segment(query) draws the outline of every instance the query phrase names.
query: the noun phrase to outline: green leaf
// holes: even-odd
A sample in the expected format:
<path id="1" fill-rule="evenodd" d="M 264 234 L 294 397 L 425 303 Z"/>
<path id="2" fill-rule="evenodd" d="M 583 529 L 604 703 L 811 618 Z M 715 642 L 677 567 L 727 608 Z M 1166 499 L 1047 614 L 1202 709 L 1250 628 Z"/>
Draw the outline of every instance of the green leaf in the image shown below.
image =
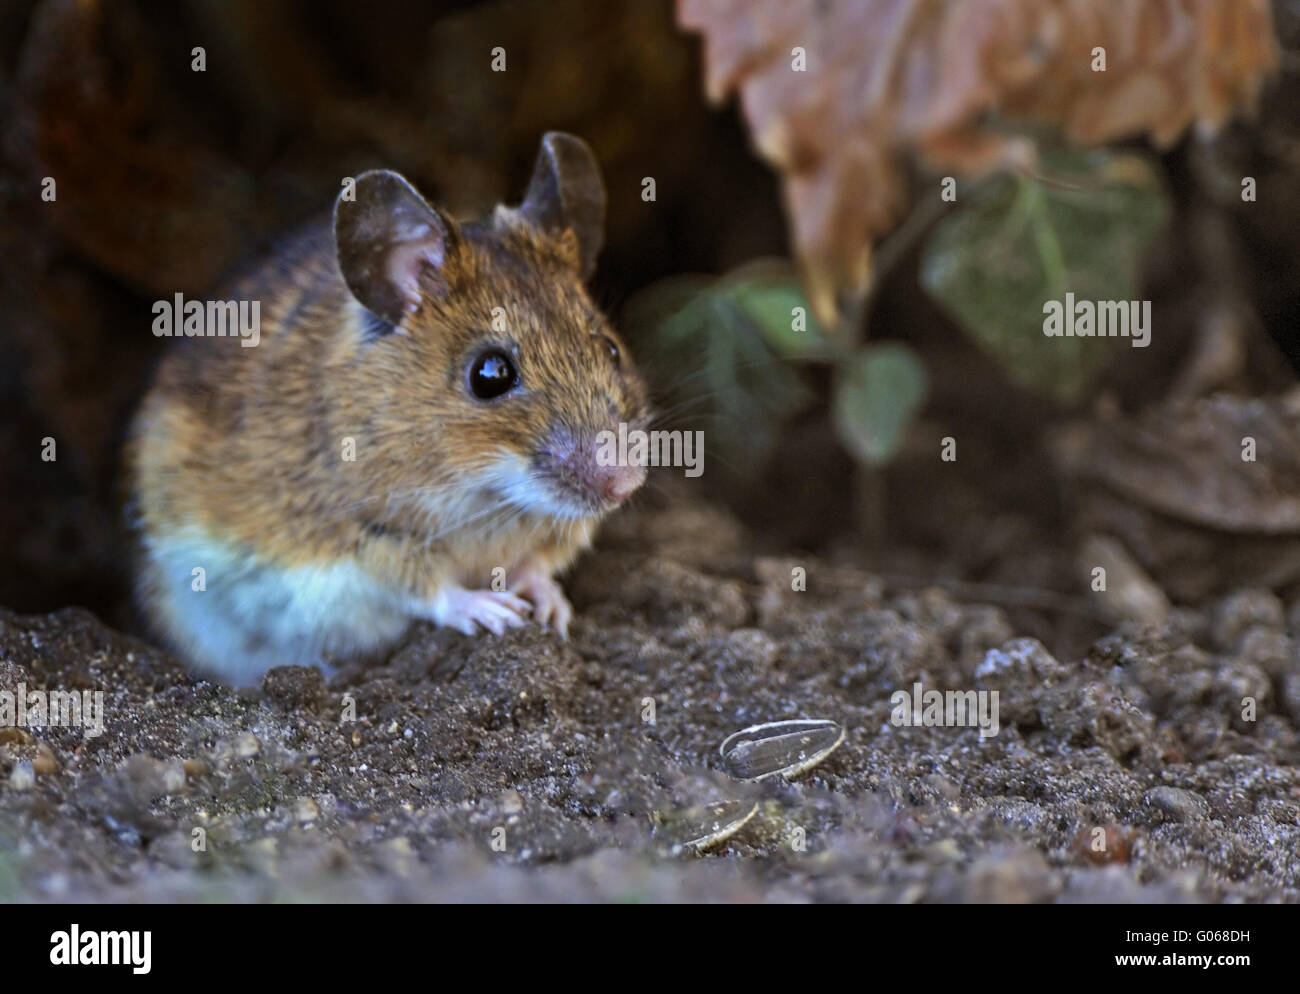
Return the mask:
<path id="1" fill-rule="evenodd" d="M 745 312 L 768 345 L 778 354 L 793 359 L 826 358 L 830 347 L 822 328 L 811 312 L 811 308 L 797 279 L 791 276 L 772 282 L 746 281 L 736 285 L 731 291 L 736 304 Z"/>
<path id="2" fill-rule="evenodd" d="M 762 327 L 786 307 L 785 327 L 789 328 L 788 291 L 751 272 L 738 279 L 736 274 L 722 280 L 697 277 L 676 277 L 653 285 L 636 296 L 624 311 L 624 327 L 633 338 L 654 343 L 652 366 L 671 377 L 665 407 L 683 412 L 677 420 L 687 427 L 704 429 L 710 460 L 732 476 L 745 477 L 758 469 L 784 423 L 813 398 L 801 375 L 776 353 Z"/>
<path id="3" fill-rule="evenodd" d="M 910 348 L 897 343 L 884 343 L 866 347 L 848 359 L 841 368 L 835 384 L 833 403 L 834 423 L 841 439 L 855 457 L 869 466 L 880 466 L 890 461 L 900 448 L 908 429 L 924 404 L 928 391 L 928 380 L 923 364 Z"/>
<path id="4" fill-rule="evenodd" d="M 938 226 L 925 249 L 921 272 L 922 285 L 1018 383 L 1066 405 L 1078 401 L 1109 362 L 1133 346 L 1130 338 L 1045 337 L 1043 304 L 1073 291 L 1076 300 L 1131 300 L 1137 298 L 1137 279 L 1142 255 L 1170 212 L 1167 197 L 1151 165 L 1143 158 L 1100 151 L 1047 153 L 1043 159 L 1047 181 L 1017 177 L 997 182 Z"/>

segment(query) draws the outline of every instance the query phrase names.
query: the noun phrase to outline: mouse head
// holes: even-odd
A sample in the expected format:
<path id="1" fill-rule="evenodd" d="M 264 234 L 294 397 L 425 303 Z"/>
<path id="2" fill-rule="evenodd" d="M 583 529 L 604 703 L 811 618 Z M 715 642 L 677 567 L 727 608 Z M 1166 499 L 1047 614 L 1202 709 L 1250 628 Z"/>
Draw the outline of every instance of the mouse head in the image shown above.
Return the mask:
<path id="1" fill-rule="evenodd" d="M 609 436 L 648 425 L 647 392 L 625 348 L 584 289 L 603 241 L 605 191 L 594 155 L 580 138 L 549 132 L 543 139 L 526 198 L 518 208 L 499 206 L 488 221 L 461 224 L 424 200 L 404 178 L 392 171 L 373 171 L 357 176 L 353 200 L 341 195 L 333 213 L 338 266 L 357 307 L 355 349 L 347 356 L 372 404 L 366 418 L 406 480 L 460 494 L 468 487 L 491 503 L 555 517 L 580 518 L 602 514 L 623 501 L 645 481 L 645 467 L 611 464 Z"/>

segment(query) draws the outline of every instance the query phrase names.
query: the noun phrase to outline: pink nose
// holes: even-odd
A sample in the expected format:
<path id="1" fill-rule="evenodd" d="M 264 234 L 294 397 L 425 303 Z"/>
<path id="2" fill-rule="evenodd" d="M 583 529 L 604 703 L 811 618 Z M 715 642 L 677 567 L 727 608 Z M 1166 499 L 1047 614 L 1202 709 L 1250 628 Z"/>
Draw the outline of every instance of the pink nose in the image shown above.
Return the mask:
<path id="1" fill-rule="evenodd" d="M 644 466 L 632 465 L 595 466 L 591 480 L 592 488 L 599 493 L 602 498 L 612 504 L 620 504 L 641 486 L 647 476 Z"/>

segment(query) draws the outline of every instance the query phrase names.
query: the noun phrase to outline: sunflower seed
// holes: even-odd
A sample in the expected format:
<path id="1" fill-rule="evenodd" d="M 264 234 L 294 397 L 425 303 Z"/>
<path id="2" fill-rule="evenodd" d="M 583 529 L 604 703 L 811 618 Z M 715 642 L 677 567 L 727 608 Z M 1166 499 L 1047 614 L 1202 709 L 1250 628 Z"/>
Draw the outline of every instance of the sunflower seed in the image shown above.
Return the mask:
<path id="1" fill-rule="evenodd" d="M 690 807 L 667 813 L 659 813 L 658 818 L 664 833 L 674 850 L 689 849 L 700 852 L 710 849 L 731 838 L 752 819 L 758 809 L 757 802 L 745 800 L 729 800 Z"/>
<path id="2" fill-rule="evenodd" d="M 720 747 L 720 754 L 729 773 L 738 780 L 755 781 L 775 776 L 793 778 L 811 769 L 832 753 L 845 739 L 845 729 L 835 721 L 820 719 L 799 719 L 765 723 L 748 727 L 729 736 Z"/>

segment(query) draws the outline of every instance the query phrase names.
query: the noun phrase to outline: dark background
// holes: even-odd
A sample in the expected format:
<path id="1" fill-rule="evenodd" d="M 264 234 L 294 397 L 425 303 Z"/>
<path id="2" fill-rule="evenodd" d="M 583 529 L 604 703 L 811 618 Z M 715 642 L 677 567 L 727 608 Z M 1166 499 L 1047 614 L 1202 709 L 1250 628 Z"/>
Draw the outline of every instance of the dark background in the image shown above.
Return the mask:
<path id="1" fill-rule="evenodd" d="M 709 108 L 702 94 L 701 40 L 678 29 L 668 0 L 457 3 L 260 2 L 7 0 L 0 8 L 0 259 L 0 535 L 0 605 L 26 612 L 79 603 L 120 622 L 128 584 L 117 470 L 121 437 L 163 343 L 149 332 L 150 303 L 175 293 L 204 294 L 230 268 L 268 249 L 277 233 L 329 207 L 343 177 L 373 166 L 396 167 L 453 212 L 476 213 L 521 196 L 543 131 L 568 130 L 590 141 L 604 167 L 609 194 L 608 238 L 593 290 L 616 318 L 628 296 L 665 276 L 687 272 L 721 273 L 759 255 L 789 254 L 777 177 L 753 155 L 736 107 Z M 926 418 L 880 488 L 886 547 L 857 528 L 852 464 L 829 431 L 823 404 L 797 418 L 771 459 L 743 482 L 707 473 L 699 488 L 738 509 L 760 543 L 854 559 L 864 554 L 906 571 L 1070 589 L 1063 543 L 1067 513 L 1042 444 L 1045 427 L 1069 415 L 1019 391 L 918 292 L 910 256 L 876 297 L 870 323 L 874 338 L 905 338 L 923 353 L 934 385 Z M 1187 138 L 1163 156 L 1177 209 L 1145 276 L 1163 332 L 1156 345 L 1108 375 L 1103 389 L 1127 410 L 1158 396 L 1178 374 L 1180 358 L 1209 299 L 1245 300 L 1251 316 L 1245 388 L 1264 391 L 1289 385 L 1300 353 L 1296 218 L 1300 209 L 1238 210 L 1209 203 L 1198 158 Z M 1216 146 L 1217 161 L 1259 177 L 1261 201 L 1300 208 L 1294 72 L 1295 4 L 1278 3 L 1274 17 L 1287 60 L 1256 121 L 1234 125 Z M 934 439 L 957 419 L 976 440 L 956 476 L 934 479 Z M 661 392 L 672 382 L 651 340 L 633 340 L 634 350 Z M 57 202 L 39 200 L 43 176 L 58 180 Z M 508 72 L 490 72 L 490 52 L 507 49 Z M 58 461 L 41 462 L 41 439 L 56 438 Z M 194 45 L 206 48 L 207 72 L 190 70 Z M 639 197 L 644 176 L 656 177 L 657 202 Z"/>

